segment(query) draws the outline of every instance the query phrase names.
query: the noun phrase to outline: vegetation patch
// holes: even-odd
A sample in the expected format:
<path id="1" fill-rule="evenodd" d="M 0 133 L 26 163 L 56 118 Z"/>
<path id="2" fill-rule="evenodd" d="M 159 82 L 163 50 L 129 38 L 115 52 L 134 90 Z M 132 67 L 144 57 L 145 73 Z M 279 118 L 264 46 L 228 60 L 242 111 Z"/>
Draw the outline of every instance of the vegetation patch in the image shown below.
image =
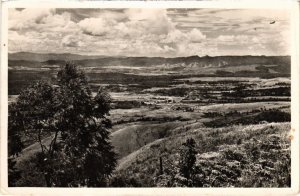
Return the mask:
<path id="1" fill-rule="evenodd" d="M 111 185 L 117 187 L 128 186 L 132 186 L 128 181 L 124 182 L 122 180 L 126 176 L 131 176 L 135 182 L 139 182 L 144 187 L 162 186 L 165 187 L 178 187 L 176 186 L 189 187 L 290 187 L 290 140 L 288 139 L 289 123 L 280 124 L 276 123 L 270 123 L 272 124 L 244 126 L 233 126 L 224 128 L 212 129 L 200 129 L 196 131 L 189 131 L 155 143 L 154 148 L 145 148 L 132 156 L 129 163 L 118 169 L 114 174 Z M 191 137 L 194 142 L 190 143 Z"/>

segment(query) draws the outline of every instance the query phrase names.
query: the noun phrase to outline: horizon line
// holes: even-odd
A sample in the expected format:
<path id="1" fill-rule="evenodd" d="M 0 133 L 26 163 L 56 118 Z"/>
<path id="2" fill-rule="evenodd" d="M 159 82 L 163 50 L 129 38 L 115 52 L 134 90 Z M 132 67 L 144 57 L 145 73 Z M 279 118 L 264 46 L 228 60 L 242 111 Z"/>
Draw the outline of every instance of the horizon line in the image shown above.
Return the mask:
<path id="1" fill-rule="evenodd" d="M 257 55 L 250 54 L 240 55 L 229 55 L 231 54 L 225 55 L 206 55 L 200 56 L 196 54 L 195 55 L 183 56 L 175 56 L 171 57 L 161 56 L 130 56 L 118 55 L 112 56 L 100 54 L 90 54 L 92 55 L 86 54 L 71 53 L 67 52 L 63 53 L 59 53 L 51 52 L 47 53 L 31 52 L 21 51 L 19 52 L 8 52 L 8 54 L 26 53 L 38 54 L 43 55 L 51 54 L 58 55 L 69 54 L 73 55 L 86 56 L 95 56 L 112 57 L 120 57 L 124 58 L 133 57 L 155 58 L 181 58 L 190 57 L 194 57 L 196 56 L 200 58 L 207 57 L 216 57 L 233 56 L 237 57 L 250 56 L 263 56 L 267 57 L 286 56 L 292 56 L 291 54 L 281 55 L 263 55 L 265 54 Z"/>

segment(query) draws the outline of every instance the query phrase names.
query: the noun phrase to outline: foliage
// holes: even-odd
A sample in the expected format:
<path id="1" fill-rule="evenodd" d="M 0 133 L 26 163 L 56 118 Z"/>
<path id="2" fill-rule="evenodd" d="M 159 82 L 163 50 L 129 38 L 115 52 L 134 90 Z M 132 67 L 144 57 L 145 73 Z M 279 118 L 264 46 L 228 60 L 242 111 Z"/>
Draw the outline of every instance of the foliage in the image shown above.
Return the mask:
<path id="1" fill-rule="evenodd" d="M 111 98 L 107 93 L 100 89 L 95 97 L 93 97 L 84 74 L 74 64 L 67 64 L 57 73 L 57 83 L 55 84 L 40 81 L 30 86 L 21 92 L 16 103 L 10 109 L 10 114 L 9 127 L 13 132 L 22 133 L 31 137 L 40 144 L 41 152 L 37 154 L 36 165 L 39 170 L 44 174 L 47 186 L 105 186 L 108 178 L 116 165 L 116 157 L 112 147 L 109 141 L 109 133 L 108 129 L 111 128 L 111 123 L 107 116 L 109 114 Z M 51 134 L 49 143 L 43 140 L 45 133 Z M 12 153 L 18 152 L 19 148 L 11 146 Z"/>
<path id="2" fill-rule="evenodd" d="M 16 163 L 16 161 L 12 158 L 8 158 L 8 186 L 10 187 L 15 186 L 18 179 L 20 179 L 21 175 L 21 172 L 15 167 Z"/>
<path id="3" fill-rule="evenodd" d="M 10 126 L 8 128 L 8 146 L 9 146 L 8 150 L 8 154 L 14 156 L 18 156 L 20 152 L 21 152 L 24 147 L 24 145 L 22 141 L 21 140 L 21 134 L 17 131 L 18 129 L 17 125 L 18 121 L 16 117 L 15 119 L 17 120 L 11 120 L 13 119 L 10 115 L 9 118 L 9 124 Z"/>
<path id="4" fill-rule="evenodd" d="M 278 109 L 267 109 L 269 110 L 264 110 L 253 113 L 251 112 L 248 114 L 242 114 L 238 112 L 234 113 L 231 112 L 222 114 L 215 112 L 217 113 L 206 113 L 205 112 L 204 117 L 214 116 L 215 117 L 219 117 L 208 122 L 204 122 L 204 125 L 208 127 L 222 127 L 232 125 L 242 124 L 243 125 L 258 124 L 264 122 L 289 122 L 291 121 L 291 117 L 290 113 L 285 112 Z"/>
<path id="5" fill-rule="evenodd" d="M 38 160 L 37 156 L 33 155 L 26 159 L 21 162 L 16 161 L 16 168 L 20 168 L 18 169 L 20 172 L 20 178 L 12 178 L 8 179 L 8 182 L 11 183 L 15 183 L 11 185 L 17 187 L 43 187 L 47 186 L 45 176 L 37 166 L 38 162 Z"/>
<path id="6" fill-rule="evenodd" d="M 192 183 L 188 181 L 190 181 L 195 169 L 196 155 L 195 144 L 195 140 L 192 138 L 188 138 L 185 143 L 183 143 L 181 148 L 180 150 L 179 169 L 180 174 L 186 179 L 184 183 L 185 184 L 188 186 L 192 185 L 190 184 Z"/>
<path id="7" fill-rule="evenodd" d="M 124 176 L 121 174 L 115 174 L 115 176 L 114 174 L 110 180 L 109 185 L 111 187 L 141 187 L 142 185 L 133 177 Z"/>

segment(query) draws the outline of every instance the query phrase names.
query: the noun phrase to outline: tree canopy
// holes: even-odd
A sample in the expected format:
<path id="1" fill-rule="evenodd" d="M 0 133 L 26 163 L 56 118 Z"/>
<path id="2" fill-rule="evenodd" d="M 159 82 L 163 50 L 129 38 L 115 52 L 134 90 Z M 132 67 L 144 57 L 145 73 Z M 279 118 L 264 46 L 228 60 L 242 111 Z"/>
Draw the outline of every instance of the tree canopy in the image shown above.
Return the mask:
<path id="1" fill-rule="evenodd" d="M 111 99 L 108 93 L 101 89 L 93 96 L 84 73 L 74 64 L 68 63 L 58 71 L 55 84 L 45 81 L 40 81 L 31 85 L 21 92 L 16 102 L 10 105 L 9 110 L 9 147 L 11 155 L 17 155 L 23 149 L 22 137 L 27 137 L 40 144 L 40 152 L 36 155 L 37 159 L 37 166 L 40 172 L 44 174 L 47 186 L 60 186 L 64 187 L 69 186 L 73 187 L 78 186 L 105 186 L 108 178 L 116 165 L 116 155 L 109 141 L 109 130 L 111 127 L 111 122 L 107 117 L 109 114 Z"/>

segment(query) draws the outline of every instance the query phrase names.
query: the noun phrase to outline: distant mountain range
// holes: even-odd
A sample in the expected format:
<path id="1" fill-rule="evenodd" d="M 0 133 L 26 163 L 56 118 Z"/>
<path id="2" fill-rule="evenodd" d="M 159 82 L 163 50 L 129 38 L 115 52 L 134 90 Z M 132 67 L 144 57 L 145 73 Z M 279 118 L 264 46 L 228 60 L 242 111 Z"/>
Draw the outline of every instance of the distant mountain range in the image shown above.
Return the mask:
<path id="1" fill-rule="evenodd" d="M 83 69 L 91 82 L 116 83 L 125 81 L 130 82 L 147 78 L 151 81 L 156 77 L 163 77 L 164 79 L 170 77 L 256 77 L 265 78 L 290 77 L 291 73 L 291 60 L 290 56 L 218 56 L 214 57 L 206 56 L 202 57 L 196 56 L 170 58 L 156 57 L 117 57 L 95 56 L 88 56 L 72 54 L 44 54 L 26 53 L 17 53 L 9 54 L 8 67 L 8 71 L 10 94 L 18 94 L 21 88 L 25 87 L 30 82 L 34 80 L 46 79 L 50 80 L 53 75 L 57 73 L 59 67 L 65 65 L 66 61 L 71 61 Z"/>
<path id="2" fill-rule="evenodd" d="M 95 59 L 104 57 L 106 56 L 98 55 L 90 56 L 86 55 L 82 55 L 67 53 L 60 53 L 62 54 L 54 53 L 50 53 L 46 54 L 40 53 L 22 52 L 19 52 L 15 53 L 9 53 L 8 55 L 8 59 L 11 60 L 20 60 L 31 61 L 44 62 L 50 60 L 74 60 L 91 59 Z"/>
<path id="3" fill-rule="evenodd" d="M 193 64 L 200 67 L 218 67 L 223 66 L 254 65 L 252 64 L 261 65 L 273 65 L 290 66 L 291 60 L 290 56 L 218 56 L 214 57 L 208 56 L 201 57 L 197 56 L 179 57 L 172 58 L 156 57 L 116 57 L 100 56 L 102 55 L 95 56 L 72 54 L 68 53 L 60 54 L 49 53 L 49 54 L 32 53 L 24 52 L 20 52 L 18 53 L 9 53 L 8 58 L 11 63 L 14 61 L 23 61 L 21 62 L 30 61 L 39 62 L 50 65 L 55 64 L 60 64 L 66 61 L 72 61 L 81 65 L 92 66 L 117 66 L 121 65 L 126 66 L 147 66 L 169 64 L 182 64 L 189 65 Z"/>

